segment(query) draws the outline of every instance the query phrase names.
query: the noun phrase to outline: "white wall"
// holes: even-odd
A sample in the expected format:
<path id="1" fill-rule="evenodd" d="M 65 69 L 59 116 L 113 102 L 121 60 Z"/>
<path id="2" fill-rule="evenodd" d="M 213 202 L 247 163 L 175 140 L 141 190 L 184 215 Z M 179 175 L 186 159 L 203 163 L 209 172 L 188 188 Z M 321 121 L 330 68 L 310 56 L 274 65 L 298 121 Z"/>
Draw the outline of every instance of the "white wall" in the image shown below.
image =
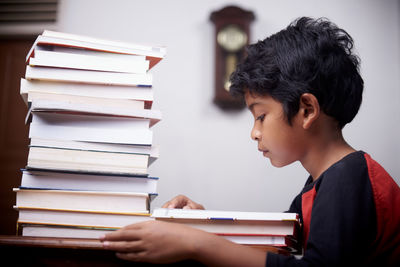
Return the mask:
<path id="1" fill-rule="evenodd" d="M 236 113 L 225 113 L 212 104 L 213 92 L 214 55 L 213 46 L 214 28 L 208 17 L 210 13 L 228 4 L 236 4 L 255 13 L 256 19 L 252 25 L 252 41 L 264 38 L 288 25 L 290 21 L 300 16 L 327 17 L 345 29 L 354 37 L 356 47 L 362 60 L 362 73 L 365 83 L 364 101 L 359 114 L 351 125 L 345 126 L 344 135 L 355 148 L 369 152 L 400 184 L 400 138 L 399 46 L 399 1 L 358 0 L 324 1 L 281 1 L 251 0 L 235 1 L 213 0 L 192 1 L 182 0 L 111 1 L 101 0 L 65 0 L 61 2 L 58 30 L 67 32 L 123 41 L 167 45 L 167 58 L 153 69 L 156 101 L 154 107 L 163 110 L 164 120 L 154 128 L 155 142 L 161 145 L 161 156 L 150 169 L 151 175 L 160 177 L 159 196 L 152 207 L 158 206 L 179 193 L 187 194 L 210 209 L 261 211 L 281 211 L 288 207 L 292 199 L 301 189 L 308 175 L 298 163 L 279 169 L 273 167 L 257 150 L 255 142 L 250 140 L 251 116 L 247 110 Z"/>

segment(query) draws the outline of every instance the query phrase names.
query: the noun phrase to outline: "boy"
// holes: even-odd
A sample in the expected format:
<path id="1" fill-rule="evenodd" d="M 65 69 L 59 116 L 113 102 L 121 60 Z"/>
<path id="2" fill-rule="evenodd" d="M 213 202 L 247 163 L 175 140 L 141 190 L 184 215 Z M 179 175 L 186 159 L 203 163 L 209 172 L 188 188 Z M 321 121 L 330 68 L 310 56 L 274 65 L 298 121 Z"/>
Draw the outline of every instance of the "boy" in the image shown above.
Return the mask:
<path id="1" fill-rule="evenodd" d="M 258 144 L 258 149 L 278 168 L 299 160 L 310 175 L 303 190 L 293 201 L 289 211 L 299 213 L 302 223 L 304 254 L 301 259 L 268 253 L 235 244 L 211 234 L 177 224 L 154 222 L 130 225 L 102 238 L 105 248 L 116 250 L 120 258 L 137 261 L 169 262 L 187 259 L 194 259 L 207 265 L 242 266 L 382 266 L 400 264 L 400 189 L 390 176 L 368 154 L 356 150 L 346 143 L 342 135 L 342 128 L 354 118 L 361 104 L 363 81 L 358 71 L 359 59 L 352 53 L 353 39 L 344 31 L 325 19 L 315 20 L 303 17 L 294 22 L 285 29 L 249 47 L 247 57 L 231 76 L 231 92 L 244 94 L 247 106 L 255 118 L 251 136 Z M 204 208 L 184 196 L 179 196 L 163 205 L 170 208 Z"/>

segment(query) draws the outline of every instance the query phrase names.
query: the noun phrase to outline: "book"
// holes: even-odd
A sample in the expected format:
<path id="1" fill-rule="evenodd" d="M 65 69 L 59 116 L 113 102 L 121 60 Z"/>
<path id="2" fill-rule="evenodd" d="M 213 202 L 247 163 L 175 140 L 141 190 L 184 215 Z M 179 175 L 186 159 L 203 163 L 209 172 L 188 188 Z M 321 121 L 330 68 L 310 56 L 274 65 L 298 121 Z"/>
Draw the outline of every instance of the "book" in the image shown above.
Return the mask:
<path id="1" fill-rule="evenodd" d="M 294 213 L 278 213 L 256 212 L 221 211 L 205 210 L 170 209 L 158 208 L 153 211 L 152 217 L 158 220 L 180 223 L 212 233 L 222 234 L 226 233 L 233 234 L 239 234 L 278 235 L 295 235 L 297 230 L 297 226 L 299 222 L 298 215 Z"/>
<path id="2" fill-rule="evenodd" d="M 22 169 L 22 174 L 20 188 L 27 188 L 53 189 L 66 190 L 102 191 L 123 192 L 137 192 L 155 195 L 157 192 L 158 177 L 154 177 L 131 175 L 121 175 L 101 173 L 91 172 L 93 173 L 85 173 L 73 171 L 68 172 L 59 170 L 34 169 Z"/>
<path id="3" fill-rule="evenodd" d="M 148 109 L 139 109 L 127 106 L 118 106 L 118 102 L 114 103 L 101 99 L 96 99 L 100 101 L 93 100 L 92 102 L 84 102 L 78 99 L 80 97 L 62 99 L 62 98 L 54 99 L 38 98 L 32 101 L 26 118 L 30 118 L 30 113 L 34 111 L 56 111 L 60 113 L 64 113 L 64 111 L 68 113 L 91 114 L 107 115 L 112 116 L 128 117 L 150 119 L 150 127 L 151 127 L 160 121 L 162 116 L 160 110 Z"/>
<path id="4" fill-rule="evenodd" d="M 91 226 L 69 225 L 65 225 L 46 223 L 42 223 L 26 222 L 23 220 L 18 222 L 18 224 L 22 229 L 23 236 L 59 237 L 82 238 L 95 238 L 97 239 L 101 236 L 116 230 L 122 227 L 107 227 Z M 254 245 L 258 246 L 263 245 L 278 247 L 283 248 L 293 253 L 299 252 L 297 244 L 293 244 L 293 241 L 287 237 L 283 236 L 252 235 L 251 235 L 220 234 L 218 235 L 232 242 L 244 245 Z M 49 213 L 50 218 L 52 218 L 54 214 Z M 134 223 L 140 222 L 135 220 L 134 219 Z M 129 224 L 133 222 L 132 221 L 127 223 Z M 140 221 L 147 221 L 144 219 Z"/>
<path id="5" fill-rule="evenodd" d="M 34 208 L 49 209 L 64 210 L 100 212 L 131 213 L 149 213 L 149 202 L 157 195 L 151 195 L 144 193 L 91 191 L 67 190 L 22 189 L 20 188 L 13 188 L 14 192 L 16 192 L 16 206 L 20 208 Z"/>
<path id="6" fill-rule="evenodd" d="M 107 116 L 80 114 L 73 114 L 50 112 L 33 112 L 29 132 L 29 138 L 55 139 L 62 140 L 84 141 L 91 142 L 113 143 L 120 144 L 143 145 L 152 146 L 152 132 L 150 128 L 150 119 L 145 119 L 126 117 Z"/>
<path id="7" fill-rule="evenodd" d="M 30 146 L 27 163 L 27 168 L 70 171 L 85 172 L 91 172 L 112 174 L 139 175 L 147 175 L 149 155 L 128 153 L 108 152 L 68 149 L 59 148 L 39 147 Z"/>
<path id="8" fill-rule="evenodd" d="M 286 236 L 278 235 L 273 235 L 251 234 L 233 234 L 225 233 L 223 234 L 217 234 L 220 236 L 232 242 L 240 244 L 257 245 L 261 245 L 282 246 L 288 246 L 287 242 L 286 241 L 287 237 Z"/>
<path id="9" fill-rule="evenodd" d="M 126 213 L 104 212 L 87 212 L 68 210 L 42 209 L 38 209 L 18 207 L 14 207 L 19 213 L 19 215 L 17 223 L 22 224 L 41 224 L 48 225 L 71 226 L 85 227 L 108 228 L 120 228 L 133 223 L 137 223 L 145 221 L 154 220 L 149 213 Z"/>
<path id="10" fill-rule="evenodd" d="M 27 94 L 27 102 L 31 103 L 41 101 L 52 102 L 59 103 L 57 102 L 63 103 L 67 102 L 71 105 L 80 105 L 99 106 L 107 108 L 117 108 L 126 110 L 130 110 L 145 109 L 145 102 L 140 100 L 126 99 L 108 98 L 88 96 L 80 96 L 68 94 L 54 93 L 44 92 L 32 91 Z"/>
<path id="11" fill-rule="evenodd" d="M 155 145 L 147 146 L 138 145 L 120 144 L 109 143 L 93 142 L 78 141 L 68 140 L 50 139 L 36 138 L 30 138 L 30 146 L 40 147 L 59 148 L 71 149 L 84 150 L 106 152 L 112 152 L 129 153 L 149 155 L 149 165 L 151 165 L 154 161 L 158 159 L 159 155 L 159 146 Z"/>
<path id="12" fill-rule="evenodd" d="M 114 72 L 139 73 L 146 73 L 149 68 L 149 61 L 144 59 L 143 57 L 132 57 L 128 60 L 120 59 L 97 55 L 88 55 L 76 53 L 70 53 L 40 50 L 36 50 L 33 57 L 29 58 L 29 66 L 36 66 L 62 68 L 75 69 L 90 70 Z"/>
<path id="13" fill-rule="evenodd" d="M 36 224 L 18 224 L 19 228 L 21 228 L 22 236 L 37 237 L 44 237 L 67 238 L 79 238 L 98 239 L 102 236 L 113 231 L 117 230 L 119 228 L 111 228 L 87 227 L 54 225 Z"/>
<path id="14" fill-rule="evenodd" d="M 28 95 L 32 95 L 33 92 L 53 94 L 60 94 L 87 97 L 95 97 L 113 99 L 136 100 L 145 102 L 145 108 L 150 109 L 154 100 L 153 91 L 154 90 L 150 87 L 120 86 L 114 85 L 90 84 L 82 83 L 55 82 L 47 81 L 35 81 L 22 78 L 20 84 L 20 94 L 26 104 L 28 105 Z"/>
<path id="15" fill-rule="evenodd" d="M 108 228 L 90 227 L 68 226 L 57 225 L 35 224 L 30 224 L 24 223 L 22 224 L 18 224 L 19 231 L 22 236 L 37 237 L 45 237 L 68 238 L 73 238 L 98 239 L 102 236 L 106 234 L 114 231 L 119 228 Z M 302 250 L 298 251 L 286 245 L 282 246 L 275 242 L 275 244 L 244 244 L 244 245 L 265 251 L 271 251 L 272 246 L 279 249 L 273 251 L 286 254 L 292 253 L 293 254 L 300 254 Z"/>
<path id="16" fill-rule="evenodd" d="M 36 52 L 39 51 L 51 51 L 71 54 L 86 55 L 104 57 L 118 60 L 131 61 L 138 61 L 136 60 L 143 61 L 149 61 L 146 57 L 145 55 L 115 53 L 111 52 L 94 50 L 84 49 L 75 47 L 65 46 L 39 44 L 35 46 L 34 51 L 35 52 L 33 56 L 35 56 Z M 27 61 L 29 62 L 30 57 Z"/>
<path id="17" fill-rule="evenodd" d="M 112 53 L 134 55 L 142 55 L 146 56 L 146 59 L 150 61 L 149 69 L 150 69 L 165 57 L 166 51 L 165 47 L 149 45 L 144 45 L 114 41 L 67 33 L 45 30 L 42 34 L 38 36 L 27 56 L 27 61 L 34 55 L 36 47 L 42 45 L 48 45 L 83 49 L 88 50 Z"/>
<path id="18" fill-rule="evenodd" d="M 296 237 L 292 236 L 276 235 L 252 234 L 239 234 L 225 233 L 221 234 L 216 234 L 232 242 L 244 245 L 261 246 L 269 246 L 278 247 L 284 249 L 288 252 L 292 254 L 301 254 L 302 251 L 301 246 Z"/>
<path id="19" fill-rule="evenodd" d="M 26 66 L 25 79 L 34 80 L 53 81 L 77 83 L 102 84 L 109 85 L 135 86 L 152 87 L 152 74 L 148 73 L 130 73 L 108 72 L 85 70 L 59 68 L 45 67 L 38 67 Z"/>
<path id="20" fill-rule="evenodd" d="M 158 177 L 149 177 L 148 167 L 158 156 L 158 147 L 152 144 L 152 126 L 161 120 L 161 112 L 152 108 L 153 101 L 152 74 L 148 71 L 165 57 L 165 48 L 158 46 L 130 44 L 59 32 L 44 31 L 36 40 L 26 58 L 26 68 L 25 77 L 21 79 L 20 95 L 28 107 L 26 122 L 29 126 L 30 144 L 26 167 L 22 171 L 20 188 L 14 188 L 16 195 L 16 203 L 14 207 L 20 214 L 17 223 L 25 236 L 74 237 L 86 237 L 97 238 L 107 232 L 113 231 L 128 224 L 155 219 L 150 216 L 150 203 L 157 195 Z"/>

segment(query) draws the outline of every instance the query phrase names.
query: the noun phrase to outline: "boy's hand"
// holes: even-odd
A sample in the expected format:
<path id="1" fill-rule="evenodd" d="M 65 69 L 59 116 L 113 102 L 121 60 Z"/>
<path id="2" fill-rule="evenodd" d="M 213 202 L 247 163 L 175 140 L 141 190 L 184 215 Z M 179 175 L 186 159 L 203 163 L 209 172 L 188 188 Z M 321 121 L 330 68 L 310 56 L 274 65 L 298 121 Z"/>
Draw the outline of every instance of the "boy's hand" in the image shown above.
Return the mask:
<path id="1" fill-rule="evenodd" d="M 157 221 L 147 221 L 145 222 L 129 225 L 106 235 L 100 238 L 105 249 L 113 250 L 117 251 L 117 257 L 126 260 L 143 262 L 162 263 L 169 263 L 183 260 L 191 258 L 195 252 L 194 246 L 196 241 L 204 232 L 185 226 L 177 224 Z"/>
<path id="2" fill-rule="evenodd" d="M 99 239 L 103 242 L 103 247 L 106 249 L 117 251 L 117 257 L 126 260 L 141 262 L 158 263 L 168 263 L 177 262 L 190 259 L 204 264 L 208 266 L 227 266 L 231 267 L 254 266 L 265 266 L 266 258 L 266 253 L 259 249 L 255 249 L 237 244 L 231 242 L 216 235 L 183 225 L 179 224 L 159 221 L 147 221 L 145 222 L 129 225 L 109 234 Z"/>
<path id="3" fill-rule="evenodd" d="M 183 195 L 178 195 L 169 201 L 165 203 L 162 207 L 162 208 L 166 208 L 187 209 L 200 209 L 204 210 L 204 206 L 193 201 L 187 197 Z"/>

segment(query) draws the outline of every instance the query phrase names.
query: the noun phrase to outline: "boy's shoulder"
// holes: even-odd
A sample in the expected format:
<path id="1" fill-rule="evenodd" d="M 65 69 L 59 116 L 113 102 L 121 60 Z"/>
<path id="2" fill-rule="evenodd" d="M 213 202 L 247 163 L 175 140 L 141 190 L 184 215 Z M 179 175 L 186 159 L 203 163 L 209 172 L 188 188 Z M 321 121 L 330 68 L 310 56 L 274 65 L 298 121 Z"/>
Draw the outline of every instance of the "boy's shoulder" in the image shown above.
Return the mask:
<path id="1" fill-rule="evenodd" d="M 327 171 L 331 171 L 335 170 L 338 171 L 342 170 L 346 170 L 351 167 L 366 167 L 366 160 L 365 155 L 369 155 L 363 151 L 356 151 L 347 155 L 337 162 L 332 165 Z"/>
<path id="2" fill-rule="evenodd" d="M 361 194 L 368 193 L 372 195 L 376 205 L 379 205 L 383 202 L 385 202 L 384 206 L 390 202 L 400 204 L 400 187 L 385 169 L 367 153 L 362 151 L 356 151 L 346 156 L 327 169 L 315 182 L 313 186 L 318 192 L 318 189 L 323 188 L 330 191 L 335 190 L 344 190 L 355 195 L 357 191 Z"/>
<path id="3" fill-rule="evenodd" d="M 372 183 L 379 181 L 387 180 L 391 180 L 395 183 L 393 179 L 385 169 L 367 153 L 363 151 L 357 151 L 349 154 L 334 164 L 325 171 L 320 177 L 326 179 L 332 179 L 332 178 L 350 182 L 362 178 L 367 178 Z"/>
<path id="4" fill-rule="evenodd" d="M 309 186 L 316 187 L 317 190 L 321 186 L 327 186 L 331 187 L 336 185 L 337 186 L 358 186 L 361 182 L 365 183 L 369 178 L 368 166 L 366 158 L 367 153 L 361 151 L 357 151 L 347 155 L 343 158 L 328 168 L 316 181 L 309 184 Z"/>
<path id="5" fill-rule="evenodd" d="M 341 174 L 339 175 L 346 177 L 344 176 L 351 175 L 352 177 L 368 174 L 364 172 L 367 171 L 368 167 L 366 159 L 366 155 L 369 155 L 363 151 L 357 151 L 347 155 L 337 162 L 332 165 L 326 172 L 328 174 L 336 174 L 334 173 Z"/>

